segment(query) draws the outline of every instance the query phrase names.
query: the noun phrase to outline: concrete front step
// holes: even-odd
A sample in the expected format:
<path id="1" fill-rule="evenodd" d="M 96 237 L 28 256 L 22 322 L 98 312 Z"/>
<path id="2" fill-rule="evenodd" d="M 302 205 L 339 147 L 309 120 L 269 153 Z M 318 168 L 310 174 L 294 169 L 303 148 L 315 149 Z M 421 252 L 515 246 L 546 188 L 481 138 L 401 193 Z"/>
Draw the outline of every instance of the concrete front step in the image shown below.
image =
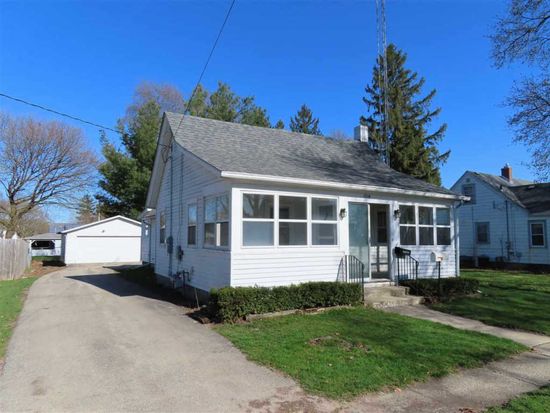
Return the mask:
<path id="1" fill-rule="evenodd" d="M 368 287 L 364 288 L 365 297 L 384 296 L 400 297 L 404 297 L 408 295 L 409 291 L 409 287 L 399 286 L 380 286 L 375 288 Z"/>
<path id="2" fill-rule="evenodd" d="M 403 306 L 417 305 L 422 304 L 424 300 L 423 297 L 411 296 L 398 297 L 392 296 L 369 296 L 365 298 L 365 305 L 374 308 L 385 308 Z"/>

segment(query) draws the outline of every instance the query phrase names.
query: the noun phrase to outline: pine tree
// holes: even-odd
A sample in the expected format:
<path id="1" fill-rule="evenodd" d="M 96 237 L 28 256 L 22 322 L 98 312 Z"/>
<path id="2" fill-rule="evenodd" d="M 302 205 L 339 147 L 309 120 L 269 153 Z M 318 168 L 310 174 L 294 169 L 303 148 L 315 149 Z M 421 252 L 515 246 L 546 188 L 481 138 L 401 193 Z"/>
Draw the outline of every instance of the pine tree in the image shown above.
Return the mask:
<path id="1" fill-rule="evenodd" d="M 436 93 L 435 89 L 430 91 L 425 97 L 419 96 L 425 83 L 425 78 L 419 78 L 417 73 L 405 68 L 406 54 L 391 44 L 387 47 L 388 91 L 383 90 L 381 79 L 383 71 L 383 58 L 379 56 L 373 70 L 372 83 L 365 88 L 366 95 L 363 99 L 370 113 L 368 117 L 361 117 L 361 123 L 369 127 L 369 140 L 374 150 L 383 150 L 386 146 L 385 138 L 382 129 L 382 111 L 387 97 L 388 109 L 387 131 L 389 142 L 389 150 L 390 166 L 394 169 L 435 184 L 441 185 L 440 168 L 448 159 L 450 151 L 441 154 L 437 146 L 443 139 L 447 124 L 442 125 L 431 134 L 428 130 L 429 125 L 441 112 L 441 108 L 430 109 L 431 102 Z"/>
<path id="2" fill-rule="evenodd" d="M 319 128 L 319 119 L 313 117 L 312 111 L 304 103 L 301 107 L 295 116 L 291 117 L 289 126 L 291 131 L 303 133 L 307 134 L 322 135 L 322 134 Z"/>
<path id="3" fill-rule="evenodd" d="M 273 127 L 276 129 L 284 129 L 285 127 L 283 120 L 279 119 Z"/>
<path id="4" fill-rule="evenodd" d="M 76 219 L 79 224 L 87 224 L 96 221 L 97 217 L 96 210 L 96 206 L 93 198 L 89 195 L 84 195 L 80 200 L 77 209 Z"/>

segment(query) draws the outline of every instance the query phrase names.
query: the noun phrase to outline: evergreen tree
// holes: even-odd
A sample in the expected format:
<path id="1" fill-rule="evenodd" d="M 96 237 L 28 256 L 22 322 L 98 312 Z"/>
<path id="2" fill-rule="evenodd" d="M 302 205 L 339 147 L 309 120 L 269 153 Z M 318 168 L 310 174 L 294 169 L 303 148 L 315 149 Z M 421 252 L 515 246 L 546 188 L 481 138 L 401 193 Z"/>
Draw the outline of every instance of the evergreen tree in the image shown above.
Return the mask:
<path id="1" fill-rule="evenodd" d="M 96 210 L 96 206 L 93 198 L 89 195 L 84 195 L 80 200 L 77 209 L 76 219 L 79 224 L 87 224 L 96 221 L 97 217 Z"/>
<path id="2" fill-rule="evenodd" d="M 283 120 L 279 119 L 274 126 L 275 129 L 284 129 L 285 127 Z"/>
<path id="3" fill-rule="evenodd" d="M 425 83 L 425 78 L 419 78 L 417 73 L 405 68 L 406 54 L 391 44 L 387 47 L 388 91 L 383 90 L 381 79 L 383 71 L 383 57 L 379 56 L 373 70 L 372 83 L 365 88 L 366 95 L 363 99 L 370 113 L 368 117 L 361 117 L 361 123 L 369 127 L 369 140 L 374 150 L 382 150 L 387 146 L 382 129 L 382 113 L 386 98 L 388 105 L 387 133 L 389 141 L 389 150 L 390 166 L 394 169 L 435 184 L 441 185 L 440 168 L 448 159 L 450 151 L 441 154 L 437 146 L 443 139 L 447 124 L 442 125 L 431 134 L 428 130 L 428 126 L 441 112 L 441 108 L 430 109 L 431 102 L 436 93 L 435 89 L 431 91 L 424 97 L 419 96 Z"/>
<path id="4" fill-rule="evenodd" d="M 291 117 L 289 126 L 291 131 L 303 133 L 308 134 L 320 135 L 322 134 L 319 128 L 319 119 L 313 117 L 312 111 L 304 103 L 301 107 L 295 116 Z"/>

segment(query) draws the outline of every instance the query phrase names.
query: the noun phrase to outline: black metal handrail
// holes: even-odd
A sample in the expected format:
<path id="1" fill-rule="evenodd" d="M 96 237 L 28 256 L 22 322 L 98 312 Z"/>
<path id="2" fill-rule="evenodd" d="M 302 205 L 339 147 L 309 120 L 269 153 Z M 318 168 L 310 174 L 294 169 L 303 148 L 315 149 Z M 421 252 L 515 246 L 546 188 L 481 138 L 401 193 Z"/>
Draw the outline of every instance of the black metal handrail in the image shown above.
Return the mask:
<path id="1" fill-rule="evenodd" d="M 418 273 L 419 261 L 410 255 L 411 251 L 400 247 L 396 247 L 395 251 L 397 259 L 397 285 L 402 281 L 409 280 L 418 280 Z"/>
<path id="2" fill-rule="evenodd" d="M 357 283 L 362 285 L 360 286 L 364 286 L 364 282 L 365 278 L 364 273 L 365 266 L 363 262 L 355 256 L 351 255 L 344 255 L 341 260 L 339 265 L 338 272 L 337 280 L 341 282 L 350 283 Z M 364 287 L 363 289 L 363 302 L 364 300 Z"/>

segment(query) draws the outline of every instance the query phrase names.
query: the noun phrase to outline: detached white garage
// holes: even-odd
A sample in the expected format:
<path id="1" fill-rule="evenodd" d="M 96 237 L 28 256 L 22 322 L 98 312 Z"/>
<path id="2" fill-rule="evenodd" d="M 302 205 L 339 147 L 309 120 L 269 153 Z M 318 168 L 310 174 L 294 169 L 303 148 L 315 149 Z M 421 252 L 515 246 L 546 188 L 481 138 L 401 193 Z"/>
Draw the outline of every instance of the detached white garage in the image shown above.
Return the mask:
<path id="1" fill-rule="evenodd" d="M 62 258 L 65 264 L 110 263 L 123 263 L 138 262 L 142 259 L 140 255 L 141 241 L 141 223 L 137 221 L 121 216 L 116 216 L 110 218 L 77 227 L 61 232 L 62 238 Z"/>

